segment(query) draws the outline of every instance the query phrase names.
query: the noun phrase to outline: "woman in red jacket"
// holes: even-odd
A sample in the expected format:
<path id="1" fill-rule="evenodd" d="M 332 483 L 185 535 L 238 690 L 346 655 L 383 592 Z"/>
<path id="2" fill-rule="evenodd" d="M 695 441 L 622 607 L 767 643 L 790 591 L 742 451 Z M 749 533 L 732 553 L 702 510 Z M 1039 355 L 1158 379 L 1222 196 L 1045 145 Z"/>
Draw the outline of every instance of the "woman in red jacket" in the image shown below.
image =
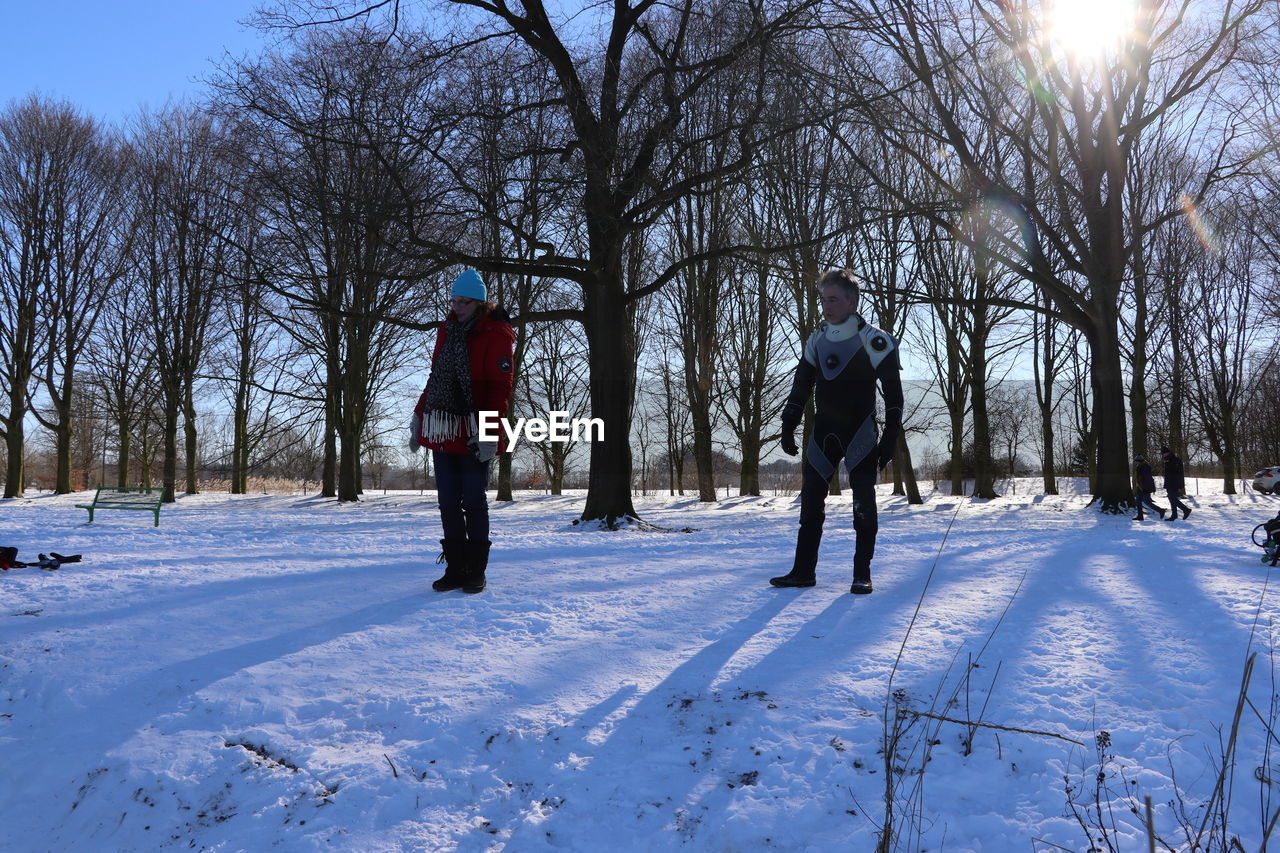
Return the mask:
<path id="1" fill-rule="evenodd" d="M 495 455 L 506 452 L 505 437 L 499 427 L 497 440 L 481 441 L 478 428 L 479 412 L 496 412 L 498 417 L 506 417 L 512 392 L 514 333 L 502 309 L 487 301 L 487 287 L 477 272 L 468 269 L 454 281 L 451 292 L 451 311 L 437 333 L 430 377 L 414 411 L 412 448 L 425 447 L 432 451 L 443 534 L 442 544 L 446 566 L 444 575 L 432 584 L 437 592 L 458 589 L 475 594 L 486 588 L 485 576 L 490 548 L 487 494 L 490 464 Z"/>

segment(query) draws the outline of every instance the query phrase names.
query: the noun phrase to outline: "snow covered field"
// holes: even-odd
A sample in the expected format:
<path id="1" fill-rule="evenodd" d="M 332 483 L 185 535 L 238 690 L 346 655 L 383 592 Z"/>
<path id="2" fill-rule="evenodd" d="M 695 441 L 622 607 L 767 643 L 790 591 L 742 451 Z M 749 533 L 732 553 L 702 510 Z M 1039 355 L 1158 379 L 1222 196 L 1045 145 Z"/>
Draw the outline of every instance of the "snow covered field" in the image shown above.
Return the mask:
<path id="1" fill-rule="evenodd" d="M 493 507 L 494 543 L 489 589 L 479 596 L 431 592 L 439 527 L 433 496 L 400 492 L 349 506 L 302 496 L 191 496 L 164 510 L 157 530 L 146 513 L 102 512 L 90 527 L 75 495 L 0 502 L 0 545 L 86 555 L 56 573 L 23 568 L 0 576 L 0 849 L 33 851 L 174 850 L 871 850 L 886 809 L 885 719 L 900 724 L 890 783 L 902 850 L 997 851 L 1088 849 L 1065 788 L 1084 810 L 1097 797 L 1100 742 L 1106 809 L 1088 812 L 1118 850 L 1145 850 L 1143 797 L 1152 797 L 1157 835 L 1179 850 L 1214 789 L 1247 655 L 1258 650 L 1230 796 L 1230 828 L 1254 851 L 1280 798 L 1262 721 L 1272 712 L 1274 596 L 1249 531 L 1280 508 L 1280 499 L 1248 493 L 1227 498 L 1210 480 L 1192 484 L 1192 519 L 1173 523 L 1100 516 L 1081 496 L 1042 497 L 1024 480 L 1016 495 L 988 502 L 935 496 L 915 508 L 881 490 L 881 530 L 873 596 L 848 594 L 852 541 L 847 497 L 831 500 L 817 588 L 777 591 L 766 580 L 788 569 L 799 505 L 794 497 L 733 498 L 711 506 L 686 498 L 639 499 L 646 520 L 695 532 L 587 532 L 570 527 L 582 497 L 529 496 Z"/>

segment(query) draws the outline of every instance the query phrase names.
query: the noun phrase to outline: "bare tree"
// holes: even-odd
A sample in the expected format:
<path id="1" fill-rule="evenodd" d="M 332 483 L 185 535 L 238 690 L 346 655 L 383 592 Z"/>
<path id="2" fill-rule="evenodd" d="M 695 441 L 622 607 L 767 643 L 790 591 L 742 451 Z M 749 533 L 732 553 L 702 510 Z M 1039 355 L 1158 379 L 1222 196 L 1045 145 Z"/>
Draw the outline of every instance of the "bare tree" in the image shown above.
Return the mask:
<path id="1" fill-rule="evenodd" d="M 325 422 L 323 492 L 344 501 L 357 501 L 361 487 L 361 452 L 377 392 L 413 352 L 404 327 L 384 322 L 386 315 L 422 313 L 431 302 L 419 283 L 437 268 L 405 256 L 406 192 L 425 198 L 432 192 L 431 175 L 404 136 L 405 117 L 425 86 L 429 69 L 412 60 L 414 44 L 391 44 L 360 27 L 345 30 L 309 32 L 293 54 L 270 56 L 256 65 L 243 65 L 220 84 L 222 102 L 247 112 L 239 130 L 252 149 L 258 202 L 263 208 L 272 265 L 262 271 L 262 280 L 283 297 L 300 324 L 285 323 L 288 332 L 313 349 L 322 366 Z"/>
<path id="2" fill-rule="evenodd" d="M 769 438 L 767 426 L 773 414 L 780 406 L 789 387 L 791 365 L 773 355 L 792 348 L 783 347 L 784 324 L 776 305 L 785 302 L 785 289 L 765 256 L 757 256 L 750 261 L 735 265 L 732 281 L 718 315 L 718 338 L 721 342 L 720 359 L 726 367 L 717 374 L 713 403 L 736 439 L 741 458 L 739 489 L 741 495 L 761 495 L 760 467 L 765 441 Z"/>
<path id="3" fill-rule="evenodd" d="M 184 427 L 185 492 L 196 493 L 199 473 L 196 388 L 201 375 L 217 291 L 224 274 L 229 246 L 226 236 L 232 210 L 227 195 L 229 161 L 224 150 L 225 137 L 211 117 L 187 106 L 141 117 L 135 139 L 138 166 L 135 201 L 140 219 L 135 238 L 142 249 L 135 256 L 148 308 L 148 332 L 154 339 L 156 368 L 163 412 L 163 481 L 166 502 L 176 499 L 179 419 Z"/>
<path id="4" fill-rule="evenodd" d="M 457 186 L 470 188 L 477 199 L 478 216 L 458 223 L 460 241 L 473 254 L 488 257 L 510 257 L 533 265 L 547 239 L 553 239 L 561 225 L 558 214 L 569 201 L 572 168 L 564 162 L 553 141 L 565 137 L 564 116 L 552 106 L 557 95 L 545 62 L 511 66 L 504 47 L 478 45 L 461 57 L 460 86 L 433 108 L 444 115 L 450 128 L 438 158 Z M 490 275 L 493 299 L 516 315 L 512 373 L 514 384 L 521 385 L 532 322 L 526 321 L 554 287 L 554 280 L 527 272 Z M 497 459 L 497 500 L 512 501 L 512 469 L 514 454 L 502 454 Z M 557 310 L 570 309 L 572 303 L 557 293 Z M 512 151 L 524 152 L 522 157 L 509 156 Z"/>
<path id="5" fill-rule="evenodd" d="M 664 454 L 670 495 L 684 495 L 684 467 L 691 443 L 690 407 L 683 398 L 683 387 L 669 361 L 661 360 L 657 369 L 658 385 L 650 396 L 656 398 L 656 407 L 662 412 L 665 436 L 665 450 Z"/>
<path id="6" fill-rule="evenodd" d="M 103 307 L 110 301 L 116 283 L 125 272 L 130 234 L 123 190 L 131 166 L 125 148 L 93 119 L 78 114 L 70 105 L 44 103 L 42 120 L 50 178 L 46 189 L 52 206 L 45 230 L 49 248 L 47 278 L 39 289 L 37 311 L 50 337 L 42 370 L 41 387 L 50 404 L 47 411 L 38 406 L 32 410 L 37 420 L 54 434 L 56 463 L 55 490 L 59 494 L 71 492 L 72 450 L 75 400 L 82 360 Z"/>
<path id="7" fill-rule="evenodd" d="M 39 294 L 48 281 L 53 251 L 49 226 L 55 215 L 55 194 L 49 185 L 57 179 L 56 169 L 67 167 L 50 159 L 48 149 L 56 144 L 46 105 L 34 96 L 13 106 L 0 117 L 0 311 L 0 378 L 6 398 L 6 410 L 0 418 L 0 428 L 6 441 L 5 498 L 20 496 L 24 488 L 25 426 L 35 374 L 48 346 L 48 330 L 38 314 Z"/>
<path id="8" fill-rule="evenodd" d="M 97 397 L 102 403 L 102 412 L 114 430 L 115 448 L 116 485 L 123 487 L 140 483 L 149 484 L 147 470 L 140 471 L 135 478 L 132 466 L 135 450 L 135 438 L 139 437 L 152 414 L 159 396 L 159 388 L 155 380 L 154 364 L 156 349 L 151 335 L 138 333 L 148 327 L 144 284 L 136 272 L 123 280 L 106 307 L 94 331 L 94 343 L 88 348 L 87 362 L 90 383 L 98 389 Z"/>
<path id="9" fill-rule="evenodd" d="M 1046 294 L 1060 318 L 1083 332 L 1087 340 L 1098 459 L 1097 496 L 1108 511 L 1130 502 L 1120 325 L 1121 295 L 1137 242 L 1182 211 L 1167 208 L 1139 218 L 1126 208 L 1139 142 L 1157 120 L 1176 116 L 1183 132 L 1218 141 L 1190 194 L 1197 200 L 1239 165 L 1230 141 L 1245 121 L 1240 113 L 1202 109 L 1216 88 L 1229 83 L 1228 70 L 1257 25 L 1266 0 L 1223 0 L 1212 13 L 1194 14 L 1190 0 L 1139 2 L 1135 28 L 1109 53 L 1090 62 L 1053 46 L 1037 6 L 1025 0 L 959 7 L 945 0 L 895 0 L 855 3 L 845 5 L 851 25 L 861 30 L 876 48 L 850 56 L 862 84 L 874 92 L 864 115 L 904 153 L 930 172 L 961 210 L 983 197 L 1011 204 L 1025 219 L 991 255 Z M 936 167 L 939 149 L 957 160 L 961 168 L 945 171 Z M 950 225 L 946 208 L 921 209 L 922 213 Z M 997 146 L 983 145 L 994 134 Z"/>
<path id="10" fill-rule="evenodd" d="M 900 339 L 908 327 L 908 317 L 917 289 L 915 281 L 920 271 L 914 252 L 911 214 L 895 195 L 876 186 L 864 191 L 861 200 L 870 214 L 855 221 L 849 234 L 850 253 L 854 265 L 864 280 L 863 306 L 860 311 L 875 318 L 882 329 Z M 899 156 L 881 140 L 872 138 L 867 142 L 877 150 L 867 156 L 881 173 L 893 172 L 895 182 L 905 187 L 913 183 L 919 186 L 919 175 L 908 160 Z M 908 430 L 901 430 L 894 459 L 895 494 L 907 494 L 909 503 L 919 504 L 923 502 L 916 484 L 910 449 L 907 442 Z"/>
<path id="11" fill-rule="evenodd" d="M 433 8 L 472 10 L 477 29 L 449 37 L 459 55 L 480 39 L 506 44 L 507 62 L 544 64 L 557 88 L 551 103 L 562 112 L 566 134 L 546 146 L 576 167 L 578 188 L 573 206 L 564 210 L 566 239 L 539 239 L 536 261 L 507 256 L 481 256 L 415 226 L 412 231 L 421 251 L 495 273 L 527 273 L 571 281 L 580 288 L 579 308 L 543 317 L 580 321 L 590 350 L 591 413 L 606 422 L 605 438 L 591 445 L 590 483 L 582 518 L 612 523 L 635 514 L 631 498 L 630 416 L 635 378 L 635 340 L 621 324 L 640 300 L 664 287 L 687 267 L 709 259 L 703 254 L 680 258 L 643 281 L 628 277 L 627 248 L 675 203 L 702 188 L 750 168 L 763 141 L 790 130 L 758 120 L 768 102 L 766 84 L 774 70 L 770 60 L 786 40 L 809 25 L 819 0 L 720 0 L 712 5 L 688 0 L 666 4 L 647 0 L 599 8 L 604 45 L 564 39 L 565 25 L 538 0 L 525 0 L 519 8 L 486 0 L 456 0 Z M 713 140 L 688 123 L 688 107 L 698 94 L 728 73 L 739 81 L 745 120 L 710 130 L 714 137 L 728 139 L 733 153 L 703 170 L 687 165 L 692 154 L 704 150 Z M 722 255 L 742 250 L 728 245 L 715 250 Z M 483 198 L 471 197 L 471 210 L 483 206 Z"/>
<path id="12" fill-rule="evenodd" d="M 1174 353 L 1174 358 L 1185 357 L 1191 368 L 1194 410 L 1211 451 L 1221 461 L 1225 494 L 1235 494 L 1240 462 L 1239 429 L 1240 413 L 1247 390 L 1247 364 L 1260 330 L 1253 317 L 1253 306 L 1260 276 L 1258 237 L 1248 225 L 1249 210 L 1245 209 L 1221 220 L 1237 237 L 1215 254 L 1202 256 L 1190 285 L 1182 294 L 1189 303 L 1195 337 L 1183 353 Z"/>
<path id="13" fill-rule="evenodd" d="M 914 317 L 920 331 L 916 336 L 933 368 L 935 388 L 945 410 L 947 419 L 951 495 L 963 494 L 964 462 L 973 379 L 968 367 L 967 349 L 975 338 L 967 331 L 972 326 L 965 297 L 975 281 L 970 272 L 970 258 L 967 250 L 927 222 L 916 220 L 913 224 L 922 291 L 927 294 L 933 309 L 925 317 Z"/>
<path id="14" fill-rule="evenodd" d="M 564 324 L 542 324 L 529 335 L 529 349 L 522 378 L 523 401 L 522 408 L 532 416 L 548 417 L 551 411 L 578 413 L 585 410 L 588 394 L 588 384 L 583 376 L 586 363 L 585 346 L 571 334 L 567 334 Z M 531 446 L 542 465 L 551 495 L 562 494 L 568 462 L 574 450 L 572 443 L 542 442 Z"/>
<path id="15" fill-rule="evenodd" d="M 679 354 L 681 371 L 692 430 L 692 449 L 700 501 L 713 503 L 716 499 L 714 479 L 714 440 L 716 408 L 712 401 L 721 346 L 719 317 L 725 295 L 733 286 L 727 275 L 732 266 L 729 259 L 717 255 L 714 250 L 726 243 L 732 226 L 729 193 L 722 185 L 682 200 L 672 207 L 668 250 L 673 257 L 700 254 L 710 256 L 704 262 L 686 267 L 673 283 L 663 291 L 664 316 L 670 317 L 674 326 L 670 331 L 674 352 Z"/>
<path id="16" fill-rule="evenodd" d="M 1035 406 L 1033 395 L 1026 387 L 1006 382 L 993 385 L 989 395 L 989 408 L 993 441 L 999 444 L 1004 452 L 1004 458 L 1010 489 L 1016 491 L 1015 479 L 1017 474 L 1018 451 L 1027 438 Z"/>
<path id="17" fill-rule="evenodd" d="M 1064 347 L 1060 335 L 1061 323 L 1048 312 L 1032 311 L 1030 315 L 1033 356 L 1032 362 L 1036 409 L 1039 416 L 1039 440 L 1040 458 L 1044 495 L 1058 495 L 1057 479 L 1056 426 L 1061 400 L 1057 393 L 1057 377 Z"/>
<path id="18" fill-rule="evenodd" d="M 796 351 L 822 321 L 815 286 L 825 269 L 850 265 L 853 254 L 846 239 L 867 212 L 862 198 L 869 181 L 844 152 L 843 141 L 820 123 L 811 122 L 788 137 L 771 140 L 762 150 L 757 207 L 758 211 L 749 225 L 762 245 L 779 247 L 769 253 L 771 272 L 783 280 L 788 298 L 777 307 L 790 326 L 790 338 Z M 780 108 L 799 114 L 804 111 L 802 96 L 792 90 L 779 93 Z M 806 447 L 813 428 L 814 404 L 812 398 L 807 404 L 799 446 Z M 820 97 L 836 101 L 836 88 L 820 87 Z M 839 475 L 832 475 L 830 494 L 839 494 Z M 865 142 L 865 137 L 854 132 L 855 144 Z"/>

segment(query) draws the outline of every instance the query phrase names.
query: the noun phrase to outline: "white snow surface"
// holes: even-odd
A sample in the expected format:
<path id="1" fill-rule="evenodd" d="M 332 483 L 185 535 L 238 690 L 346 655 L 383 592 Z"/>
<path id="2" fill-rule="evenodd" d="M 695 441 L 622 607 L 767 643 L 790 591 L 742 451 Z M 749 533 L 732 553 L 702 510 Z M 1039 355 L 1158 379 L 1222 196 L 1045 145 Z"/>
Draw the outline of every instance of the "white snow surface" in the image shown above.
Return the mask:
<path id="1" fill-rule="evenodd" d="M 1231 496 L 1209 480 L 1192 482 L 1191 519 L 1172 523 L 1100 514 L 1084 495 L 1036 496 L 1032 480 L 998 500 L 953 499 L 936 493 L 914 507 L 882 486 L 874 595 L 849 595 L 853 542 L 848 495 L 830 499 L 817 588 L 782 591 L 767 584 L 791 565 L 798 498 L 637 498 L 642 517 L 670 531 L 575 529 L 583 497 L 528 494 L 491 506 L 494 545 L 485 593 L 432 592 L 440 527 L 433 493 L 372 494 L 356 505 L 302 496 L 190 495 L 163 510 L 159 529 L 146 513 L 104 511 L 88 526 L 82 495 L 36 495 L 0 503 L 0 544 L 20 547 L 19 559 L 52 550 L 86 557 L 55 572 L 21 568 L 0 574 L 0 848 L 7 850 L 705 851 L 874 849 L 892 791 L 896 849 L 966 851 L 1086 850 L 1092 843 L 1073 814 L 1066 787 L 1095 835 L 1122 850 L 1146 849 L 1144 798 L 1151 797 L 1156 833 L 1175 850 L 1188 846 L 1183 824 L 1198 826 L 1215 785 L 1249 653 L 1258 652 L 1229 782 L 1229 831 L 1253 851 L 1280 799 L 1264 724 L 1272 714 L 1274 594 L 1249 532 L 1280 509 L 1280 499 L 1249 493 Z M 901 731 L 886 762 L 886 732 L 896 720 Z"/>

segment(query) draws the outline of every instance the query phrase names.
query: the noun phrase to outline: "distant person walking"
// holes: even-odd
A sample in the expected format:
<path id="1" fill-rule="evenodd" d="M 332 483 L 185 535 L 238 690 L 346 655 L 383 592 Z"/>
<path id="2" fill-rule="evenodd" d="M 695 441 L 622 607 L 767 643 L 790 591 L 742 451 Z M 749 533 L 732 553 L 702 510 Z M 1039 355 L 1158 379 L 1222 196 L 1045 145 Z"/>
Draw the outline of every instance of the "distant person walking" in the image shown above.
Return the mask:
<path id="1" fill-rule="evenodd" d="M 426 447 L 432 451 L 443 537 L 441 541 L 446 566 L 443 576 L 431 584 L 436 591 L 461 590 L 473 594 L 485 590 L 490 547 L 487 490 L 492 458 L 505 451 L 501 430 L 496 441 L 479 440 L 479 412 L 496 412 L 498 417 L 506 417 L 512 393 L 514 332 L 503 310 L 487 300 L 487 285 L 476 271 L 466 270 L 454 281 L 451 292 L 451 310 L 437 332 L 430 376 L 413 414 L 411 448 Z"/>
<path id="2" fill-rule="evenodd" d="M 1178 520 L 1178 510 L 1182 509 L 1184 521 L 1189 515 L 1192 510 L 1181 502 L 1179 498 L 1185 491 L 1185 478 L 1182 460 L 1166 446 L 1161 446 L 1161 453 L 1164 464 L 1164 484 L 1168 500 L 1170 504 L 1170 516 L 1168 521 Z"/>
<path id="3" fill-rule="evenodd" d="M 1139 521 L 1144 520 L 1144 505 L 1156 511 L 1163 520 L 1167 511 L 1153 503 L 1152 495 L 1156 489 L 1152 468 L 1143 454 L 1136 454 L 1135 459 L 1136 466 L 1135 473 L 1137 504 L 1137 513 L 1134 520 Z"/>

